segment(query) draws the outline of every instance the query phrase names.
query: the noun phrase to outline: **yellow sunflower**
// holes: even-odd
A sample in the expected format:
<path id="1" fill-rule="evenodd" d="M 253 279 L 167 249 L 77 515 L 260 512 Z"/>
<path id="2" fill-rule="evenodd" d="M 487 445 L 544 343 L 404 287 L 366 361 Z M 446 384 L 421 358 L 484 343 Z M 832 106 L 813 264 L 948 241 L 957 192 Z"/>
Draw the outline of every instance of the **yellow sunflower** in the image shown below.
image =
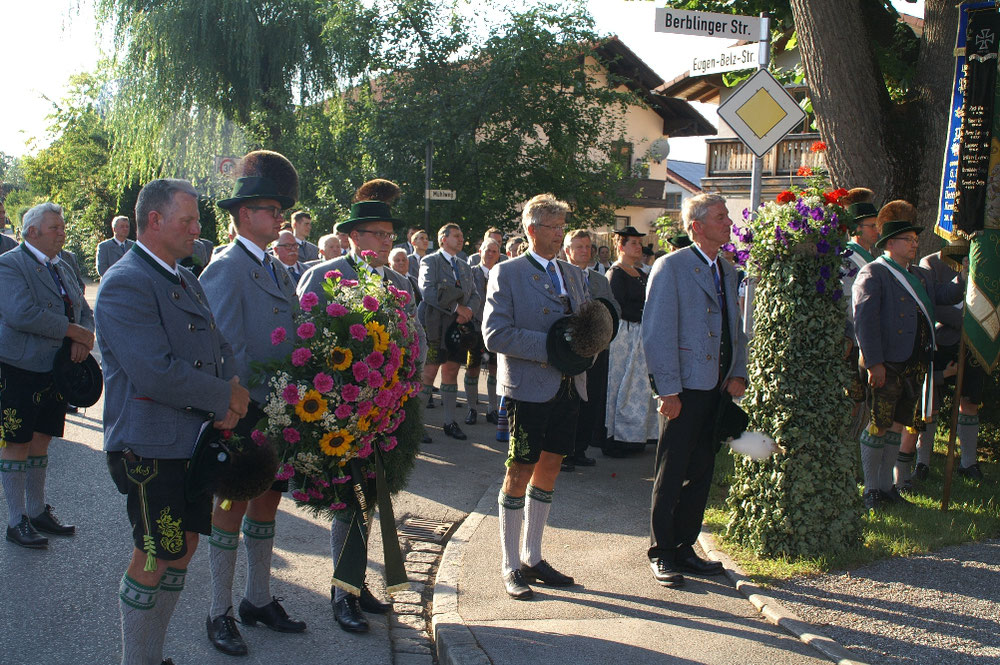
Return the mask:
<path id="1" fill-rule="evenodd" d="M 370 322 L 365 325 L 369 335 L 372 337 L 375 351 L 384 352 L 388 348 L 389 336 L 382 324 L 375 322 Z"/>
<path id="2" fill-rule="evenodd" d="M 342 429 L 335 432 L 331 432 L 324 435 L 320 440 L 319 444 L 322 452 L 330 456 L 344 456 L 350 449 L 350 445 L 354 438 L 350 433 Z"/>
<path id="3" fill-rule="evenodd" d="M 335 347 L 330 353 L 329 359 L 330 367 L 334 370 L 339 371 L 344 370 L 350 367 L 353 360 L 353 355 L 351 350 L 343 347 Z"/>
<path id="4" fill-rule="evenodd" d="M 295 405 L 295 412 L 302 421 L 307 422 L 314 422 L 320 420 L 327 411 L 327 402 L 318 391 L 311 389 L 305 392 L 304 398 L 299 403 Z"/>

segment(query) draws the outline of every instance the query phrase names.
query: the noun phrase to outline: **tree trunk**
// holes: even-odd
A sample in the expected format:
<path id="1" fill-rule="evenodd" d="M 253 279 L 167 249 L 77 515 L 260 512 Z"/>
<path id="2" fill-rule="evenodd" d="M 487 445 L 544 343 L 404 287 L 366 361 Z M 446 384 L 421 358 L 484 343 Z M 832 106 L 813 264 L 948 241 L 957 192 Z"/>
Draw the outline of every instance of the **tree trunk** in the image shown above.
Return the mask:
<path id="1" fill-rule="evenodd" d="M 800 45 L 800 50 L 819 131 L 828 142 L 827 161 L 834 184 L 844 187 L 867 186 L 875 192 L 877 200 L 887 201 L 900 195 L 900 175 L 907 161 L 899 154 L 889 124 L 891 102 L 871 45 L 858 0 L 791 0 L 791 7 Z"/>

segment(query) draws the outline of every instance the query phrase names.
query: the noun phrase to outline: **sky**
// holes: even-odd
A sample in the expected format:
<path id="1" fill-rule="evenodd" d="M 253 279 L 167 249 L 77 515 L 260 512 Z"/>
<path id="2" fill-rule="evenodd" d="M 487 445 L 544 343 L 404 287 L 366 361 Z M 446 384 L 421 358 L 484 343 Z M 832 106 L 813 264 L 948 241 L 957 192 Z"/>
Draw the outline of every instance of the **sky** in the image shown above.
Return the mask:
<path id="1" fill-rule="evenodd" d="M 72 74 L 93 69 L 102 55 L 102 49 L 110 49 L 110 36 L 99 34 L 91 0 L 33 0 L 29 2 L 5 1 L 0 25 L 6 61 L 0 87 L 4 97 L 3 111 L 0 117 L 0 152 L 17 156 L 34 152 L 47 145 L 46 117 L 53 109 L 52 102 L 63 98 L 67 81 Z M 713 50 L 723 40 L 658 33 L 654 32 L 654 10 L 665 3 L 640 0 L 588 0 L 588 7 L 594 17 L 598 32 L 616 35 L 665 80 L 669 81 L 688 70 L 691 54 L 703 50 Z M 670 159 L 702 162 L 705 158 L 704 142 L 701 138 L 672 139 Z M 923 16 L 923 0 L 915 4 L 899 0 L 892 2 L 900 10 L 915 16 Z M 695 104 L 696 108 L 713 124 L 717 124 L 714 105 Z"/>

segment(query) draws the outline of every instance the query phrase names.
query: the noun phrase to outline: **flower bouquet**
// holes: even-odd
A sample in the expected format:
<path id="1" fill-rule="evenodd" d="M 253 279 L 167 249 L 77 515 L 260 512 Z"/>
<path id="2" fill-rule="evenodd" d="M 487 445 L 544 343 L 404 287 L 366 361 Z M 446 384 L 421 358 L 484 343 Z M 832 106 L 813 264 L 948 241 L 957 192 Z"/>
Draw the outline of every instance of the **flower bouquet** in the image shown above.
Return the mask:
<path id="1" fill-rule="evenodd" d="M 418 367 L 419 348 L 416 330 L 403 309 L 411 296 L 362 269 L 357 280 L 347 279 L 337 271 L 327 272 L 324 286 L 326 306 L 315 292 L 303 293 L 294 331 L 277 328 L 271 334 L 275 345 L 294 335 L 294 348 L 287 360 L 268 366 L 269 395 L 263 409 L 267 417 L 264 429 L 252 432 L 252 439 L 275 441 L 281 459 L 276 478 L 290 480 L 291 497 L 299 504 L 330 517 L 365 500 L 355 490 L 356 485 L 369 492 L 368 480 L 375 477 L 376 457 L 380 457 L 390 491 L 399 491 L 413 463 L 420 436 L 418 400 L 409 399 L 420 391 Z"/>

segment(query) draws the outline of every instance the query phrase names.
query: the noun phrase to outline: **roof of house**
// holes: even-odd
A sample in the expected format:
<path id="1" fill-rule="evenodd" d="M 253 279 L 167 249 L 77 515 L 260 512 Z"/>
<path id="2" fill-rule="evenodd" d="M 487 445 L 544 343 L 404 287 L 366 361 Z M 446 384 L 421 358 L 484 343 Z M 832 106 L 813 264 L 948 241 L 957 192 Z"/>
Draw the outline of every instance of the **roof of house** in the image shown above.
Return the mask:
<path id="1" fill-rule="evenodd" d="M 667 165 L 667 177 L 686 189 L 693 192 L 701 192 L 700 181 L 705 175 L 705 164 L 703 163 L 674 160 L 668 160 Z"/>

